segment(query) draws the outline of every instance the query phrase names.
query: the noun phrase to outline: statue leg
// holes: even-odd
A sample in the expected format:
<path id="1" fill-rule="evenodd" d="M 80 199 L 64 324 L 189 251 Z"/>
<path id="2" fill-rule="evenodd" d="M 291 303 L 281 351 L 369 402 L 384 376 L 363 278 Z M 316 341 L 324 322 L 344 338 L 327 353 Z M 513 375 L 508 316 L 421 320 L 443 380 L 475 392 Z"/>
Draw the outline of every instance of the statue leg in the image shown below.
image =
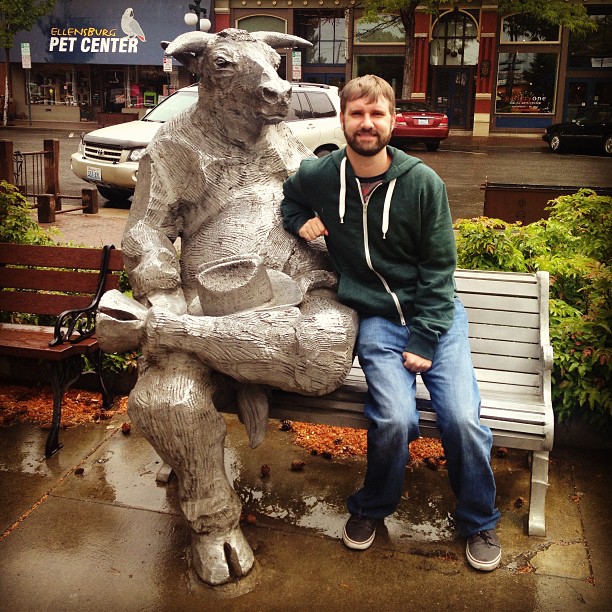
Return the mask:
<path id="1" fill-rule="evenodd" d="M 214 406 L 212 399 L 214 389 L 209 369 L 198 360 L 188 355 L 179 353 L 167 353 L 146 364 L 130 397 L 128 406 L 130 417 L 151 443 L 163 460 L 171 466 L 177 475 L 181 508 L 192 529 L 192 555 L 195 570 L 203 581 L 212 585 L 219 585 L 246 575 L 254 563 L 253 554 L 239 527 L 241 503 L 226 477 L 224 458 L 225 422 Z"/>

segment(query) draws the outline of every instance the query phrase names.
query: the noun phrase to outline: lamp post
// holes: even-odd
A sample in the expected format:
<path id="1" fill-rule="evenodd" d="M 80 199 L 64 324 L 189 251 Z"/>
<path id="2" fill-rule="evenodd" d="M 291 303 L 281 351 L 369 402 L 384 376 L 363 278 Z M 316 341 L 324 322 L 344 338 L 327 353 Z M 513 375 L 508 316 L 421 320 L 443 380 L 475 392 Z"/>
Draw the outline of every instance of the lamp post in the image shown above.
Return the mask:
<path id="1" fill-rule="evenodd" d="M 208 18 L 207 20 L 207 11 L 205 8 L 201 8 L 201 0 L 195 0 L 187 6 L 192 12 L 185 14 L 184 19 L 185 23 L 190 26 L 195 26 L 195 30 L 206 32 L 210 29 L 212 24 Z"/>

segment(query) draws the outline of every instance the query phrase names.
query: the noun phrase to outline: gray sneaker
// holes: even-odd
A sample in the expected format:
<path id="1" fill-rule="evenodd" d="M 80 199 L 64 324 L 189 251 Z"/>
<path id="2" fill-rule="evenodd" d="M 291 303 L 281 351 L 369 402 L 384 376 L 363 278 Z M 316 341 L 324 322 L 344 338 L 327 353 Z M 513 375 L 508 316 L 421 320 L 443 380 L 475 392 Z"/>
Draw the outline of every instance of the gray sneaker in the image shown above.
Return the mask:
<path id="1" fill-rule="evenodd" d="M 375 537 L 377 520 L 366 517 L 362 517 L 352 513 L 343 530 L 343 541 L 346 546 L 352 549 L 359 550 L 364 550 L 370 547 Z"/>
<path id="2" fill-rule="evenodd" d="M 469 564 L 476 569 L 484 571 L 492 571 L 499 565 L 501 558 L 501 546 L 494 529 L 479 532 L 468 537 L 466 547 L 466 554 Z"/>

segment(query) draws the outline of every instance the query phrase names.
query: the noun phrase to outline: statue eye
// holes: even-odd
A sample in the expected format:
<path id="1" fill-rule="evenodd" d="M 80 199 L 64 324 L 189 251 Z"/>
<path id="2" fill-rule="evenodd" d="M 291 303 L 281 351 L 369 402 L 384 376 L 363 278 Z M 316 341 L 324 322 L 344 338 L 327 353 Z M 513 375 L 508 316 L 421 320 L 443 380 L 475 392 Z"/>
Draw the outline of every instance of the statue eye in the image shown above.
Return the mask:
<path id="1" fill-rule="evenodd" d="M 227 68 L 231 67 L 232 63 L 232 62 L 223 57 L 216 57 L 214 61 L 216 67 L 221 68 Z"/>

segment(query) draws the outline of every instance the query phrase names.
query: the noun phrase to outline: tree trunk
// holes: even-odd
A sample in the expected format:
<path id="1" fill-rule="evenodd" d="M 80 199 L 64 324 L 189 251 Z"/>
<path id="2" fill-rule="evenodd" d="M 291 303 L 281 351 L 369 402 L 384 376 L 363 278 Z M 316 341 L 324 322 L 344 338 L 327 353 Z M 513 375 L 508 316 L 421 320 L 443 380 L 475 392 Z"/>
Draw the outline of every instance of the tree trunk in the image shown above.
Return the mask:
<path id="1" fill-rule="evenodd" d="M 8 122 L 8 112 L 10 92 L 9 87 L 9 81 L 10 59 L 10 49 L 5 48 L 5 82 L 3 112 L 3 126 L 6 127 Z"/>
<path id="2" fill-rule="evenodd" d="M 400 10 L 400 15 L 405 32 L 406 38 L 404 60 L 403 82 L 402 87 L 401 98 L 405 99 L 409 99 L 411 95 L 414 69 L 415 19 L 416 8 L 419 2 L 410 2 L 408 7 Z"/>

